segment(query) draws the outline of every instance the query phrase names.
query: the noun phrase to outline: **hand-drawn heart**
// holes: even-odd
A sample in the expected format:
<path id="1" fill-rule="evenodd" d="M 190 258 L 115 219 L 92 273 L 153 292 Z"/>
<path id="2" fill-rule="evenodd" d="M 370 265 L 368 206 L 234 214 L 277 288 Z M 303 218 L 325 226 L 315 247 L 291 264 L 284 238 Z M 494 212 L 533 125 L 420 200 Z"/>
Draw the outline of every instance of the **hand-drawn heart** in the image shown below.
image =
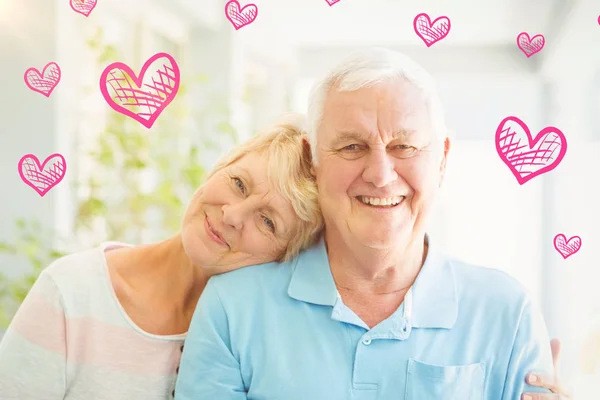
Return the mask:
<path id="1" fill-rule="evenodd" d="M 62 181 L 65 175 L 67 166 L 65 159 L 61 154 L 55 153 L 46 158 L 42 165 L 34 154 L 27 154 L 21 158 L 18 164 L 18 171 L 21 178 L 27 185 L 31 187 L 42 197 L 52 188 Z"/>
<path id="2" fill-rule="evenodd" d="M 545 40 L 544 36 L 540 34 L 536 35 L 532 38 L 525 32 L 521 32 L 517 37 L 517 44 L 520 50 L 529 58 L 534 54 L 542 50 L 545 44 Z"/>
<path id="3" fill-rule="evenodd" d="M 326 0 L 326 1 L 331 7 L 334 4 L 338 3 L 341 0 Z"/>
<path id="4" fill-rule="evenodd" d="M 55 62 L 51 62 L 46 65 L 41 73 L 35 68 L 30 68 L 25 71 L 24 75 L 25 83 L 31 90 L 44 95 L 44 96 L 49 97 L 61 79 L 61 71 L 59 66 Z"/>
<path id="5" fill-rule="evenodd" d="M 557 234 L 554 239 L 554 247 L 562 256 L 565 259 L 579 251 L 581 247 L 582 241 L 579 236 L 574 236 L 567 240 L 564 234 Z"/>
<path id="6" fill-rule="evenodd" d="M 180 82 L 180 72 L 177 63 L 168 53 L 157 53 L 145 62 L 138 77 L 130 67 L 123 63 L 119 62 L 112 63 L 104 69 L 100 79 L 100 88 L 103 96 L 112 109 L 134 119 L 147 128 L 151 127 L 162 112 L 171 102 L 175 97 L 178 91 Z"/>
<path id="7" fill-rule="evenodd" d="M 449 18 L 445 16 L 439 17 L 432 22 L 428 14 L 424 13 L 420 13 L 414 18 L 413 25 L 416 33 L 424 42 L 428 47 L 445 38 L 448 34 L 451 28 L 451 23 Z"/>
<path id="8" fill-rule="evenodd" d="M 254 4 L 249 4 L 240 9 L 240 3 L 236 0 L 231 0 L 226 3 L 225 8 L 225 13 L 228 20 L 232 23 L 236 30 L 251 23 L 256 19 L 258 10 L 257 6 Z"/>
<path id="9" fill-rule="evenodd" d="M 76 12 L 88 17 L 95 7 L 97 3 L 97 0 L 70 0 L 70 5 L 72 9 Z"/>
<path id="10" fill-rule="evenodd" d="M 539 175 L 552 170 L 557 167 L 565 155 L 567 148 L 567 142 L 565 136 L 557 127 L 547 127 L 540 131 L 533 140 L 530 131 L 525 123 L 515 116 L 510 116 L 501 121 L 496 131 L 495 141 L 498 154 L 504 163 L 508 166 L 520 185 Z"/>

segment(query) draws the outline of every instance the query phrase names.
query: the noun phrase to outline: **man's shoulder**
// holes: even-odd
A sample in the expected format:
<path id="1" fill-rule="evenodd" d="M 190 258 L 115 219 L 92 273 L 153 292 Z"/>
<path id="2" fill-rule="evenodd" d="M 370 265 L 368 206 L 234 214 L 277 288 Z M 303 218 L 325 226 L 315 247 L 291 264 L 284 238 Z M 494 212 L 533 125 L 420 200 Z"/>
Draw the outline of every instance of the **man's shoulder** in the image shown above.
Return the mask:
<path id="1" fill-rule="evenodd" d="M 448 260 L 454 272 L 456 280 L 457 291 L 464 296 L 474 296 L 483 301 L 488 300 L 503 303 L 521 304 L 529 298 L 530 294 L 527 288 L 519 281 L 508 273 L 497 268 L 490 267 L 468 262 L 455 258 L 449 258 Z"/>
<path id="2" fill-rule="evenodd" d="M 212 276 L 209 281 L 220 293 L 222 291 L 228 293 L 228 298 L 231 295 L 238 297 L 243 297 L 250 294 L 254 295 L 262 293 L 266 290 L 275 290 L 278 288 L 282 288 L 286 289 L 296 265 L 297 258 L 286 262 L 273 262 L 258 264 L 240 268 L 226 273 Z"/>

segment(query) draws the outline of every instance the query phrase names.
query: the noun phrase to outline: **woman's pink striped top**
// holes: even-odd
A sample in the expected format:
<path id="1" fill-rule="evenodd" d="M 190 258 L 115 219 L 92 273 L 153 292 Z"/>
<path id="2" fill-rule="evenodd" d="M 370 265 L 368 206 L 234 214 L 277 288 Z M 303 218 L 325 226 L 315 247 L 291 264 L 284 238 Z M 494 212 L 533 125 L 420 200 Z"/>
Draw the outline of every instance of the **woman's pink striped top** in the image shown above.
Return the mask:
<path id="1" fill-rule="evenodd" d="M 5 400 L 163 400 L 172 398 L 185 334 L 169 336 L 152 335 L 142 330 L 129 318 L 117 299 L 110 281 L 104 252 L 124 244 L 107 243 L 97 248 L 80 252 L 59 259 L 43 271 L 15 316 L 0 344 L 0 399 Z"/>

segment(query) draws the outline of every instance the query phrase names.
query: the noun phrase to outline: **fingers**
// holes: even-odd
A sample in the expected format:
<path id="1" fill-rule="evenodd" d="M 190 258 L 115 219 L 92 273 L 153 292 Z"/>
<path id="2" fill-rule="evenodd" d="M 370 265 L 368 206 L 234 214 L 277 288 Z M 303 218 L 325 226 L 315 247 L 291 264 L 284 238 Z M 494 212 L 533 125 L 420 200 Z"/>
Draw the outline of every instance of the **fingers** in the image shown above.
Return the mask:
<path id="1" fill-rule="evenodd" d="M 556 372 L 559 363 L 561 348 L 561 343 L 559 339 L 555 338 L 553 339 L 552 339 L 550 343 L 551 347 L 553 362 Z"/>
<path id="2" fill-rule="evenodd" d="M 556 380 L 551 377 L 544 374 L 529 374 L 526 379 L 527 383 L 533 386 L 541 387 L 552 390 L 551 391 L 560 393 L 561 392 L 557 385 Z"/>
<path id="3" fill-rule="evenodd" d="M 538 393 L 525 393 L 521 396 L 521 400 L 563 400 L 566 399 L 559 394 L 552 393 L 548 394 Z"/>
<path id="4" fill-rule="evenodd" d="M 571 399 L 571 393 L 561 386 L 555 380 L 548 376 L 543 374 L 529 374 L 526 379 L 527 383 L 533 386 L 539 387 L 551 390 L 553 393 L 548 394 L 534 393 L 524 393 L 521 399 L 530 400 L 551 400 L 555 399 L 566 400 Z M 531 399 L 527 399 L 524 395 L 532 396 Z"/>

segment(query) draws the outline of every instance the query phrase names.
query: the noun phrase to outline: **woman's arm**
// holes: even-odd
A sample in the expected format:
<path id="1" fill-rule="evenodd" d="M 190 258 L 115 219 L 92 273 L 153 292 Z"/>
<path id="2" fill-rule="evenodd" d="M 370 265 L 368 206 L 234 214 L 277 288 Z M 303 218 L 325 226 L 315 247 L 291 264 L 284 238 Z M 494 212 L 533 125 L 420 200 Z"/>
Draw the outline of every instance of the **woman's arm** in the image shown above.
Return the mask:
<path id="1" fill-rule="evenodd" d="M 66 332 L 65 316 L 60 294 L 52 278 L 44 271 L 33 286 L 12 321 L 0 344 L 0 397 L 4 400 L 63 400 L 66 389 L 65 367 L 66 363 Z"/>
<path id="2" fill-rule="evenodd" d="M 213 282 L 209 280 L 196 308 L 184 346 L 175 393 L 175 400 L 217 399 L 222 400 L 248 400 L 241 374 L 240 364 L 232 352 L 229 331 L 229 325 L 226 313 Z"/>

